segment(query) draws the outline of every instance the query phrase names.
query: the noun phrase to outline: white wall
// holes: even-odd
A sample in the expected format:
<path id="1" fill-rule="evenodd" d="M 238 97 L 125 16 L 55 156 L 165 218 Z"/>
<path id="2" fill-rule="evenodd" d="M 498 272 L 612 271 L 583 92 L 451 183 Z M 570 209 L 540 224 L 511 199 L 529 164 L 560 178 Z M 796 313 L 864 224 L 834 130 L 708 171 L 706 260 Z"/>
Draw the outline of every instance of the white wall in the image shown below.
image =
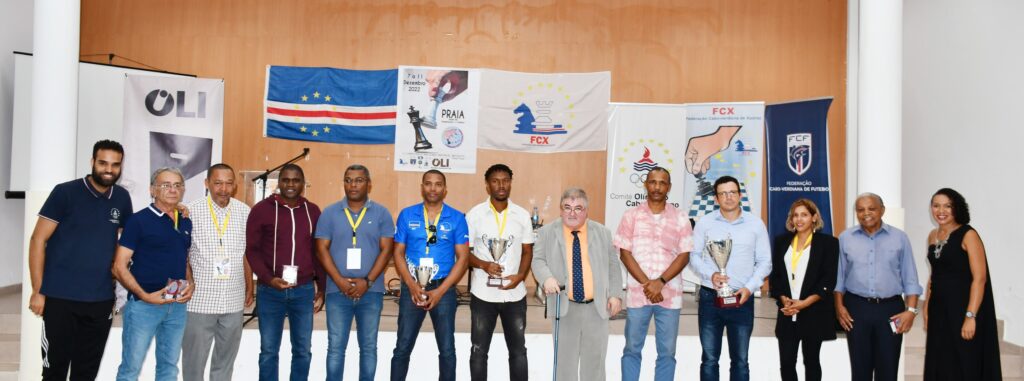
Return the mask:
<path id="1" fill-rule="evenodd" d="M 963 193 L 971 207 L 972 225 L 978 230 L 986 246 L 998 317 L 1005 321 L 1005 340 L 1024 346 L 1024 250 L 1021 218 L 1024 214 L 1020 193 L 1024 187 L 1023 169 L 1024 123 L 1020 115 L 1024 91 L 1024 24 L 1019 21 L 1024 12 L 1024 2 L 1013 0 L 905 0 L 904 20 L 903 125 L 903 195 L 908 233 L 913 241 L 923 284 L 930 273 L 925 258 L 927 233 L 933 228 L 928 206 L 929 198 L 938 188 L 948 186 Z"/>
<path id="2" fill-rule="evenodd" d="M 29 0 L 2 0 L 0 4 L 0 24 L 3 28 L 0 32 L 0 191 L 9 190 L 9 178 L 11 159 L 12 117 L 14 78 L 14 51 L 30 52 L 32 48 L 32 38 L 33 2 Z M 11 200 L 0 198 L 0 240 L 3 244 L 0 254 L 0 287 L 21 283 L 22 253 L 24 231 L 23 226 L 24 200 Z"/>

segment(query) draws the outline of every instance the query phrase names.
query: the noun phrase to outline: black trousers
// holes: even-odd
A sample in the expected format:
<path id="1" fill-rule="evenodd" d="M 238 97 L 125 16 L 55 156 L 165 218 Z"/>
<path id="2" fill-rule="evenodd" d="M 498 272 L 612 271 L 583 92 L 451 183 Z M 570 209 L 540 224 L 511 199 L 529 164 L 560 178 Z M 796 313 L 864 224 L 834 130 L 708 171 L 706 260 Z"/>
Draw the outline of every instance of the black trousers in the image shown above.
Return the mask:
<path id="1" fill-rule="evenodd" d="M 778 338 L 778 342 L 780 358 L 780 365 L 781 379 L 784 381 L 797 381 L 798 379 L 796 368 L 798 348 L 802 342 L 803 361 L 805 369 L 805 379 L 808 381 L 820 381 L 822 378 L 822 371 L 820 361 L 820 350 L 823 340 L 807 339 L 802 340 L 794 337 L 792 338 Z"/>
<path id="2" fill-rule="evenodd" d="M 846 292 L 844 299 L 844 303 L 853 320 L 853 328 L 847 334 L 852 376 L 852 381 L 897 381 L 898 367 L 903 336 L 894 334 L 890 326 L 889 318 L 905 310 L 905 304 L 902 298 L 895 298 L 876 303 L 862 297 Z"/>
<path id="3" fill-rule="evenodd" d="M 528 380 L 528 370 L 527 351 L 525 345 L 526 312 L 527 306 L 525 296 L 521 301 L 504 303 L 492 303 L 480 299 L 473 295 L 470 306 L 472 318 L 471 339 L 472 346 L 470 360 L 471 379 L 475 381 L 487 380 L 487 372 L 488 354 L 496 323 L 497 318 L 501 317 L 502 327 L 509 354 L 509 380 Z"/>
<path id="4" fill-rule="evenodd" d="M 114 301 L 92 302 L 83 302 L 47 297 L 44 306 L 41 346 L 43 365 L 42 380 L 67 380 L 70 367 L 70 381 L 94 380 L 98 372 L 111 325 Z"/>

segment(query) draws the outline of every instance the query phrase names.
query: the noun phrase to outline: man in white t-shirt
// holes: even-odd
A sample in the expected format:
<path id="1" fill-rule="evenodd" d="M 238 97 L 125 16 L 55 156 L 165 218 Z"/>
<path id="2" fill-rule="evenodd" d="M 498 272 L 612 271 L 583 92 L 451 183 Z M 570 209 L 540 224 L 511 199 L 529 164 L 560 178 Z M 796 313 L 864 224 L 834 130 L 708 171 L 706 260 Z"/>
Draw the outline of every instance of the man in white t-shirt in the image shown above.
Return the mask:
<path id="1" fill-rule="evenodd" d="M 472 380 L 487 380 L 488 352 L 498 316 L 500 316 L 509 355 L 509 380 L 524 380 L 528 378 L 528 366 L 525 342 L 526 310 L 526 289 L 523 282 L 529 271 L 532 259 L 534 237 L 529 213 L 523 208 L 509 201 L 512 185 L 512 170 L 504 164 L 494 164 L 486 171 L 484 178 L 489 198 L 471 209 L 466 215 L 470 236 L 471 255 L 470 264 L 472 271 L 470 288 L 472 296 L 471 305 L 472 320 L 470 368 Z M 499 259 L 492 254 L 504 253 Z"/>

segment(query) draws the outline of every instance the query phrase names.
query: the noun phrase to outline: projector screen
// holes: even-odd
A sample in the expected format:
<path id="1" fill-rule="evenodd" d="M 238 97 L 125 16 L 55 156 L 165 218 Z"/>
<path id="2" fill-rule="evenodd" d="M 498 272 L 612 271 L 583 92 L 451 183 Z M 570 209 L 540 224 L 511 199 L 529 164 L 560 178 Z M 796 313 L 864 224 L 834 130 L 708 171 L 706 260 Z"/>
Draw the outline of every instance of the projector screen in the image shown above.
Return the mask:
<path id="1" fill-rule="evenodd" d="M 92 146 L 96 141 L 104 139 L 123 140 L 123 128 L 124 84 L 127 74 L 137 75 L 179 77 L 194 77 L 196 76 L 161 72 L 84 62 L 79 63 L 78 124 L 76 142 L 75 169 L 77 177 L 89 173 Z M 15 52 L 15 66 L 10 191 L 28 191 L 28 182 L 32 96 L 32 55 Z"/>

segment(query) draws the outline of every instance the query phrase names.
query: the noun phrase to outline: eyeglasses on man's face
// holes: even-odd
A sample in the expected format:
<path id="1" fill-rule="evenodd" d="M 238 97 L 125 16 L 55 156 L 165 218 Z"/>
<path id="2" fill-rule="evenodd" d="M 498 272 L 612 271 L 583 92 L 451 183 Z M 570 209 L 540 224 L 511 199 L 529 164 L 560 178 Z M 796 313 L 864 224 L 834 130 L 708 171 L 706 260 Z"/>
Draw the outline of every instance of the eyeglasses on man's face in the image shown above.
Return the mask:
<path id="1" fill-rule="evenodd" d="M 176 190 L 180 190 L 184 188 L 184 184 L 182 183 L 171 183 L 167 182 L 169 183 L 164 183 L 158 184 L 155 186 L 164 191 L 172 189 Z"/>
<path id="2" fill-rule="evenodd" d="M 586 209 L 582 206 L 575 206 L 575 207 L 568 205 L 563 205 L 561 209 L 563 213 L 570 214 L 579 214 L 581 213 Z"/>
<path id="3" fill-rule="evenodd" d="M 717 195 L 724 198 L 729 197 L 729 198 L 736 197 L 739 195 L 739 191 L 733 190 L 728 190 L 730 191 L 725 191 L 717 192 Z"/>
<path id="4" fill-rule="evenodd" d="M 364 184 L 368 182 L 368 179 L 361 177 L 358 177 L 354 178 L 344 178 L 344 183 L 347 184 L 353 184 L 360 185 Z"/>

